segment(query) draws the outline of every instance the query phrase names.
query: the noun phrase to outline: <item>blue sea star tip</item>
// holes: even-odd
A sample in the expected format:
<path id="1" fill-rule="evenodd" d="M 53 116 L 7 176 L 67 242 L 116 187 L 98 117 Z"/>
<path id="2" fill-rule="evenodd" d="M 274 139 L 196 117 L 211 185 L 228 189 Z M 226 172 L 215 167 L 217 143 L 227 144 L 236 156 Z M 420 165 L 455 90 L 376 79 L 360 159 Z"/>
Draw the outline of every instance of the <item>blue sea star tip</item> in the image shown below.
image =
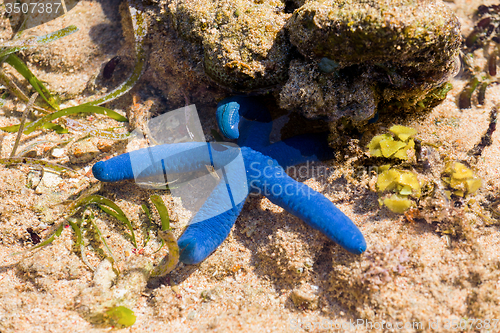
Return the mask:
<path id="1" fill-rule="evenodd" d="M 244 117 L 245 119 L 262 123 L 270 123 L 272 120 L 270 114 L 264 106 L 254 98 L 245 96 L 234 96 L 225 99 L 218 104 L 216 114 L 216 118 L 220 129 L 223 135 L 229 139 L 238 139 L 239 135 L 240 117 Z"/>
<path id="2" fill-rule="evenodd" d="M 236 96 L 225 99 L 218 104 L 216 116 L 219 127 L 224 135 L 231 139 L 238 139 L 239 149 L 224 143 L 204 143 L 194 142 L 160 145 L 123 154 L 106 161 L 96 163 L 92 170 L 96 178 L 103 181 L 117 181 L 127 179 L 138 179 L 137 170 L 141 170 L 140 176 L 144 176 L 202 170 L 209 164 L 216 170 L 221 170 L 224 176 L 192 220 L 178 240 L 180 251 L 180 261 L 187 264 L 196 264 L 208 257 L 227 237 L 241 211 L 247 196 L 251 193 L 261 194 L 265 196 L 273 203 L 282 207 L 352 253 L 361 254 L 366 250 L 366 243 L 362 234 L 355 224 L 329 200 L 321 194 L 288 176 L 283 169 L 305 162 L 325 160 L 333 157 L 333 153 L 323 134 L 303 135 L 270 144 L 269 138 L 272 128 L 271 116 L 265 107 L 254 98 L 243 96 Z M 232 163 L 239 155 L 245 164 Z"/>
<path id="3" fill-rule="evenodd" d="M 102 181 L 107 182 L 113 182 L 125 179 L 133 179 L 133 172 L 130 166 L 131 164 L 129 154 L 123 154 L 113 158 L 113 164 L 109 164 L 104 161 L 97 162 L 92 168 L 92 172 L 95 178 Z"/>

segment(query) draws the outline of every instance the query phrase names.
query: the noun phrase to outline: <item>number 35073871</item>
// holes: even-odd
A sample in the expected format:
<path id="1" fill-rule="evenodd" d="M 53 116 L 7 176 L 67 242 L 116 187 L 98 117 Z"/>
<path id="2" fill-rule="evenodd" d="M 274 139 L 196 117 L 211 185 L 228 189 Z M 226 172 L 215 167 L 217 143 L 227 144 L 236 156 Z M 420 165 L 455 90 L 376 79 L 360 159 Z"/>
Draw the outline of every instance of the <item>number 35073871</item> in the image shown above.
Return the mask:
<path id="1" fill-rule="evenodd" d="M 16 14 L 21 13 L 21 12 L 25 14 L 30 13 L 49 14 L 56 13 L 58 14 L 64 9 L 61 7 L 61 3 L 52 3 L 48 2 L 48 3 L 5 3 L 6 11 L 9 14 L 13 13 Z"/>

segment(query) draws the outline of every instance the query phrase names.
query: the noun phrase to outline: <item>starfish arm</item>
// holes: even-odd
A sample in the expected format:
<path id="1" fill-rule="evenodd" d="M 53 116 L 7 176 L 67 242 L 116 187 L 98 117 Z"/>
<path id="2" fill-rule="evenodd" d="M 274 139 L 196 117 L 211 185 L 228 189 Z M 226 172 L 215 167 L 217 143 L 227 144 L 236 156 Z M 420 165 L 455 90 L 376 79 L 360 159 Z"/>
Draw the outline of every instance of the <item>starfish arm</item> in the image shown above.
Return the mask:
<path id="1" fill-rule="evenodd" d="M 326 134 L 307 134 L 305 135 L 301 135 L 281 141 L 275 143 L 260 150 L 264 155 L 269 156 L 278 161 L 279 165 L 285 168 L 302 163 L 316 161 L 322 161 L 334 158 L 334 151 L 329 146 L 327 142 Z"/>
<path id="2" fill-rule="evenodd" d="M 231 229 L 240 213 L 244 203 L 243 201 L 233 209 L 226 211 L 221 214 L 199 222 L 189 225 L 178 240 L 180 252 L 180 261 L 186 264 L 196 264 L 202 261 L 206 258 L 219 247 L 229 234 Z"/>
<path id="3" fill-rule="evenodd" d="M 255 98 L 243 96 L 236 96 L 227 98 L 220 102 L 217 108 L 216 117 L 218 125 L 224 136 L 230 139 L 238 139 L 239 146 L 247 146 L 258 149 L 269 145 L 269 138 L 272 128 L 272 120 L 267 108 L 257 101 Z"/>
<path id="4" fill-rule="evenodd" d="M 277 165 L 276 160 L 273 164 L 268 163 L 271 159 L 267 156 L 255 152 L 252 154 L 254 166 L 250 166 L 252 171 L 247 175 L 251 191 L 264 195 L 273 203 L 282 207 L 290 213 L 304 220 L 307 224 L 323 233 L 332 240 L 351 252 L 356 254 L 360 254 L 366 250 L 366 242 L 362 234 L 355 224 L 329 200 L 321 194 L 313 190 L 309 187 L 296 181 L 287 175 L 281 167 Z M 256 161 L 260 162 L 260 168 L 257 168 Z"/>
<path id="5" fill-rule="evenodd" d="M 92 168 L 92 172 L 95 178 L 101 181 L 108 182 L 112 182 L 121 180 L 134 179 L 129 153 L 125 153 L 112 158 L 106 161 L 101 161 L 96 163 Z"/>
<path id="6" fill-rule="evenodd" d="M 245 146 L 258 150 L 262 149 L 270 144 L 269 139 L 270 134 L 272 129 L 272 122 L 265 123 L 244 119 L 240 120 L 239 132 L 238 145 L 242 147 Z"/>
<path id="7" fill-rule="evenodd" d="M 216 168 L 220 168 L 235 159 L 240 153 L 239 149 L 230 144 L 226 144 L 197 142 L 188 142 L 186 143 L 168 144 L 145 148 L 134 151 L 117 156 L 106 161 L 100 161 L 93 166 L 92 171 L 95 177 L 102 181 L 109 182 L 147 177 L 154 175 L 170 174 L 202 170 L 211 165 Z"/>
<path id="8" fill-rule="evenodd" d="M 195 264 L 201 262 L 213 252 L 228 236 L 232 227 L 240 213 L 248 194 L 246 174 L 243 168 L 236 162 L 225 167 L 222 171 L 222 179 L 190 223 L 179 239 L 178 242 L 181 253 L 180 257 L 180 261 L 187 264 Z"/>

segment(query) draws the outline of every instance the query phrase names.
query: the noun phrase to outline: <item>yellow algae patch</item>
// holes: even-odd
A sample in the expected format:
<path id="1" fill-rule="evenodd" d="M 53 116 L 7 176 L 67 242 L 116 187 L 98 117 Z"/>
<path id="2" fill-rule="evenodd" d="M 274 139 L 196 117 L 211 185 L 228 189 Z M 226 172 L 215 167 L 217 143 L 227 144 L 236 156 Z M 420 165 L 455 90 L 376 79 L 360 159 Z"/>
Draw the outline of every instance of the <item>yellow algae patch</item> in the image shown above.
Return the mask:
<path id="1" fill-rule="evenodd" d="M 478 190 L 482 185 L 482 183 L 481 179 L 468 179 L 466 181 L 469 193 L 472 193 Z"/>
<path id="2" fill-rule="evenodd" d="M 416 130 L 412 128 L 399 125 L 394 125 L 388 130 L 391 132 L 396 135 L 399 139 L 403 141 L 407 141 L 410 137 L 414 136 L 417 132 Z"/>
<path id="3" fill-rule="evenodd" d="M 408 158 L 407 153 L 408 150 L 414 150 L 415 144 L 414 140 L 412 139 L 410 139 L 408 143 L 405 147 L 406 148 L 401 149 L 394 154 L 393 157 L 401 159 L 406 159 Z"/>
<path id="4" fill-rule="evenodd" d="M 392 212 L 399 213 L 403 213 L 415 204 L 410 198 L 410 196 L 416 197 L 420 197 L 421 191 L 420 181 L 419 183 L 416 173 L 406 170 L 395 169 L 387 169 L 379 174 L 377 181 L 377 191 L 380 193 L 387 191 L 393 191 L 396 193 L 391 196 L 384 199 L 380 198 L 379 201 L 380 205 L 386 205 Z"/>
<path id="5" fill-rule="evenodd" d="M 384 134 L 373 137 L 367 147 L 369 149 L 371 156 L 380 157 L 404 159 L 408 159 L 407 150 L 414 150 L 415 142 L 410 138 L 417 133 L 415 129 L 399 125 L 395 125 L 390 128 L 390 131 L 395 135 L 388 134 Z"/>
<path id="6" fill-rule="evenodd" d="M 454 190 L 453 193 L 458 196 L 464 197 L 466 194 L 470 194 L 475 192 L 481 187 L 482 183 L 481 179 L 474 174 L 474 172 L 465 165 L 459 162 L 452 162 L 448 163 L 443 174 L 442 179 L 450 188 Z"/>
<path id="7" fill-rule="evenodd" d="M 412 206 L 414 205 L 413 201 L 410 200 L 405 197 L 407 196 L 402 196 L 395 194 L 394 193 L 391 197 L 384 199 L 383 203 L 386 206 L 393 212 L 401 214 L 403 213 Z"/>
<path id="8" fill-rule="evenodd" d="M 367 147 L 369 150 L 371 155 L 375 157 L 383 157 L 380 145 L 380 141 L 391 139 L 392 139 L 392 136 L 388 134 L 382 134 L 384 135 L 380 135 L 373 137 L 369 144 L 368 143 Z"/>
<path id="9" fill-rule="evenodd" d="M 380 148 L 384 157 L 390 157 L 400 150 L 402 148 L 406 146 L 405 142 L 395 141 L 391 138 L 392 139 L 388 139 L 380 141 Z"/>
<path id="10" fill-rule="evenodd" d="M 395 189 L 398 193 L 403 194 L 409 193 L 407 194 L 415 193 L 418 197 L 420 193 L 420 184 L 417 178 L 416 174 L 410 171 L 395 169 L 390 169 L 385 171 L 380 174 L 377 180 L 377 188 L 379 192 L 389 191 Z"/>
<path id="11" fill-rule="evenodd" d="M 387 190 L 391 190 L 396 187 L 395 186 L 397 183 L 398 178 L 399 180 L 399 172 L 395 169 L 391 169 L 381 173 L 378 177 L 377 182 L 377 188 L 379 192 L 383 192 Z"/>
<path id="12" fill-rule="evenodd" d="M 457 179 L 463 179 L 470 178 L 474 176 L 473 172 L 463 164 L 458 162 L 454 162 L 456 163 L 450 163 L 446 168 L 444 173 L 448 173 L 452 174 L 452 178 Z"/>

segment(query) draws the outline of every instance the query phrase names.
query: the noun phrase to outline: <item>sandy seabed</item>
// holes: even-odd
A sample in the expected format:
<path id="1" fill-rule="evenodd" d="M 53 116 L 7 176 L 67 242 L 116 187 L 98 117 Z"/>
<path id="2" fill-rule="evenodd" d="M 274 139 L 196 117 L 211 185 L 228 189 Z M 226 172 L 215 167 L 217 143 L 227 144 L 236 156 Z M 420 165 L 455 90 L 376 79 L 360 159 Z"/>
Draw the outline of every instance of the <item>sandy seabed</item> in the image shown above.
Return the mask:
<path id="1" fill-rule="evenodd" d="M 167 277 L 151 279 L 146 287 L 134 294 L 132 309 L 137 317 L 136 323 L 124 332 L 235 332 L 322 332 L 337 331 L 368 332 L 376 331 L 413 332 L 500 331 L 500 232 L 498 224 L 489 225 L 471 209 L 454 218 L 468 222 L 458 235 L 447 235 L 438 225 L 417 218 L 413 221 L 378 206 L 377 194 L 369 189 L 375 177 L 368 173 L 365 180 L 352 180 L 348 155 L 344 162 L 331 162 L 308 166 L 310 176 L 296 178 L 328 197 L 359 226 L 367 241 L 369 250 L 361 256 L 352 255 L 262 196 L 249 198 L 229 237 L 207 260 L 196 266 L 181 265 Z M 23 136 L 19 150 L 36 141 L 49 140 L 33 149 L 32 156 L 70 165 L 78 170 L 78 175 L 71 178 L 40 172 L 28 166 L 0 167 L 0 332 L 98 332 L 112 329 L 94 326 L 82 317 L 86 305 L 81 295 L 98 282 L 75 248 L 76 237 L 69 227 L 48 247 L 22 255 L 10 256 L 33 246 L 28 227 L 45 239 L 61 219 L 65 200 L 73 200 L 78 193 L 96 182 L 88 171 L 95 161 L 124 152 L 125 144 L 95 137 L 61 147 L 63 154 L 54 153 L 55 141 L 66 140 L 72 135 L 42 131 Z M 29 32 L 37 36 L 73 24 L 81 28 L 79 32 L 23 56 L 35 74 L 55 91 L 69 99 L 67 105 L 76 105 L 87 95 L 102 93 L 125 78 L 133 63 L 130 39 L 122 27 L 118 1 L 82 1 L 71 13 Z M 402 123 L 417 129 L 419 138 L 436 146 L 439 154 L 462 161 L 488 128 L 490 111 L 500 100 L 500 86 L 492 85 L 486 90 L 486 104 L 462 111 L 457 108 L 457 97 L 467 82 L 459 76 L 449 81 L 453 86 L 445 101 L 423 117 Z M 151 62 L 137 88 L 108 107 L 136 119 L 146 112 L 157 113 L 155 102 L 168 110 L 182 106 L 186 97 L 179 83 L 158 80 L 158 75 L 172 78 L 181 69 L 158 66 L 160 55 L 172 40 L 150 46 Z M 139 244 L 143 244 L 146 219 L 140 208 L 152 194 L 160 194 L 169 209 L 174 233 L 178 236 L 190 218 L 179 200 L 166 192 L 138 188 L 132 181 L 105 185 L 99 193 L 117 203 L 133 223 Z M 155 253 L 160 241 L 154 236 L 141 253 L 134 249 L 126 235 L 129 230 L 94 206 L 95 221 L 114 254 L 117 268 L 125 271 L 137 256 L 159 262 L 166 250 Z M 473 198 L 482 208 L 494 203 L 500 189 L 500 134 L 494 131 L 493 142 L 474 163 L 473 169 L 483 181 L 483 186 Z M 204 86 L 189 97 L 197 106 L 205 133 L 216 127 L 214 120 L 217 90 Z M 457 0 L 449 3 L 460 19 L 464 36 L 472 29 L 472 13 L 479 4 L 492 2 Z M 105 253 L 93 229 L 88 228 L 84 251 L 91 266 L 98 267 Z M 18 124 L 24 105 L 9 100 L 0 113 L 0 126 Z M 117 54 L 123 58 L 110 82 L 100 82 L 97 76 L 104 64 Z M 374 135 L 386 132 L 388 127 L 400 119 L 386 119 L 367 128 L 362 144 Z M 123 125 L 102 115 L 78 118 L 102 129 Z M 17 133 L 1 133 L 0 138 L 0 157 L 9 157 Z M 481 51 L 475 51 L 475 64 L 484 67 L 485 59 Z M 147 97 L 159 92 L 166 93 L 166 101 Z M 3 37 L 9 36 L 9 26 L 3 22 Z M 161 32 L 154 30 L 152 40 L 161 37 Z M 19 86 L 27 86 L 19 77 Z"/>

